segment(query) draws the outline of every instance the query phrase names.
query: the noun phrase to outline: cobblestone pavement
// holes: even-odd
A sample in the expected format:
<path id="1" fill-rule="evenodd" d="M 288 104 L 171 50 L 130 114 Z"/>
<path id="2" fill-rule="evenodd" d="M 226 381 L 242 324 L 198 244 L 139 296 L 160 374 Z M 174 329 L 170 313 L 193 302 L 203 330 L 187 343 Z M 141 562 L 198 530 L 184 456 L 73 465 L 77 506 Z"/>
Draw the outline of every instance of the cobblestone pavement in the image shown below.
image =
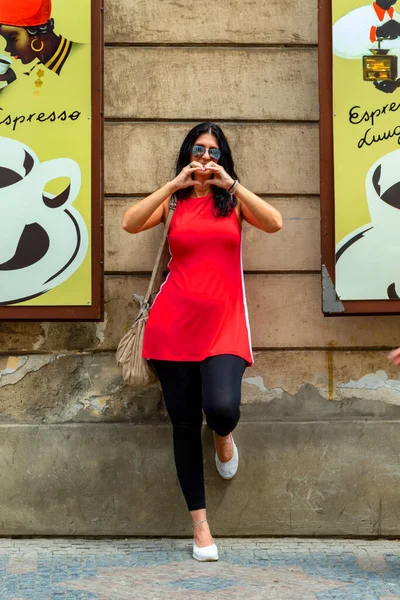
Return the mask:
<path id="1" fill-rule="evenodd" d="M 217 563 L 198 563 L 191 558 L 191 540 L 153 539 L 7 539 L 0 539 L 0 600 L 161 600 L 166 598 L 188 600 L 266 599 L 281 600 L 356 600 L 400 600 L 400 562 L 399 541 L 369 540 L 268 539 L 218 539 L 220 559 Z"/>

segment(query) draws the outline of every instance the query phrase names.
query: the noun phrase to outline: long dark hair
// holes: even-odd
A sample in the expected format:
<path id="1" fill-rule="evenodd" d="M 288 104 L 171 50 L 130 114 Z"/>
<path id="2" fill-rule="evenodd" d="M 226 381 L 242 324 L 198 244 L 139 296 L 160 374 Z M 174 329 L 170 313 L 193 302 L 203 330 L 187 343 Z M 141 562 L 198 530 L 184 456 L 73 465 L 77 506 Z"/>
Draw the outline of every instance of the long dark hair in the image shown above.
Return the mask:
<path id="1" fill-rule="evenodd" d="M 180 173 L 184 167 L 190 163 L 191 153 L 192 148 L 198 138 L 201 134 L 206 133 L 215 136 L 218 142 L 218 146 L 221 152 L 221 157 L 218 162 L 233 179 L 238 179 L 234 166 L 231 150 L 228 142 L 222 130 L 217 124 L 206 122 L 197 125 L 189 131 L 184 140 L 180 149 L 176 165 L 176 176 Z M 228 191 L 217 186 L 212 186 L 214 198 L 214 215 L 220 217 L 225 217 L 230 215 L 237 203 L 235 196 L 232 196 Z M 177 199 L 185 199 L 191 196 L 193 192 L 193 187 L 181 189 L 176 192 Z"/>

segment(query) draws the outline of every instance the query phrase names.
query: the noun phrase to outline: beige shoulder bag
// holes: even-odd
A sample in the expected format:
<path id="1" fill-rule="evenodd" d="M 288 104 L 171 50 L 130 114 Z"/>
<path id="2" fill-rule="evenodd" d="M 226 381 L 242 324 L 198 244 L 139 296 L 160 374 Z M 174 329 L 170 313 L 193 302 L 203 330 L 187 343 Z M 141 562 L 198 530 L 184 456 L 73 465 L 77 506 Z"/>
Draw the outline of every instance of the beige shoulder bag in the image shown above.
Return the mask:
<path id="1" fill-rule="evenodd" d="M 130 329 L 121 340 L 118 346 L 116 354 L 117 364 L 122 367 L 122 375 L 125 382 L 132 387 L 143 387 L 151 385 L 157 381 L 157 376 L 150 362 L 142 357 L 142 352 L 145 326 L 150 312 L 152 302 L 155 294 L 159 289 L 161 284 L 164 265 L 163 259 L 168 252 L 167 236 L 172 218 L 177 205 L 177 200 L 174 194 L 170 200 L 168 217 L 164 229 L 148 289 L 146 295 L 141 303 L 138 316 Z"/>

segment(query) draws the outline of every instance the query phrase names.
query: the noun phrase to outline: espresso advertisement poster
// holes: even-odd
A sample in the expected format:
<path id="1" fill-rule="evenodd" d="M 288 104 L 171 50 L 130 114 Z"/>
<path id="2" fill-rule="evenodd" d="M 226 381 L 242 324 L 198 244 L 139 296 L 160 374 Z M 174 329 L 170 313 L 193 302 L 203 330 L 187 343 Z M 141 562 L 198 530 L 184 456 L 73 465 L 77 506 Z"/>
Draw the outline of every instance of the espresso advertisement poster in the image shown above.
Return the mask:
<path id="1" fill-rule="evenodd" d="M 101 65 L 93 65 L 92 40 L 93 1 L 88 0 L 0 0 L 0 306 L 49 307 L 75 306 L 89 307 L 93 305 L 93 256 L 91 250 L 93 228 L 92 209 L 93 196 L 92 181 L 99 174 L 93 172 L 93 136 L 92 69 Z"/>
<path id="2" fill-rule="evenodd" d="M 397 300 L 400 296 L 400 63 L 400 0 L 381 0 L 368 4 L 360 0 L 333 0 L 332 7 L 334 180 L 335 246 L 335 289 L 340 300 Z"/>

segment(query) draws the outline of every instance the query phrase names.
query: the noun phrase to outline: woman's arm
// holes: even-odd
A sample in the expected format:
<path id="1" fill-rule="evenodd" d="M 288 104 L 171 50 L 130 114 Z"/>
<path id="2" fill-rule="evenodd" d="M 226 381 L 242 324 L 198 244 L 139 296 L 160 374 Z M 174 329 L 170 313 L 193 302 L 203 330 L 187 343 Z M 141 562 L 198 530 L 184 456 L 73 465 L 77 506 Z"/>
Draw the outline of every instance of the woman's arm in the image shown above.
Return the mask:
<path id="1" fill-rule="evenodd" d="M 279 231 L 282 227 L 282 217 L 279 211 L 240 184 L 239 184 L 234 193 L 240 204 L 240 214 L 248 223 L 266 232 L 271 233 Z M 209 183 L 212 185 L 216 185 L 229 191 L 233 186 L 234 180 L 225 170 L 222 166 L 216 164 L 211 161 L 205 167 L 213 172 L 215 178 L 209 179 L 204 183 Z"/>
<path id="2" fill-rule="evenodd" d="M 192 173 L 202 168 L 199 163 L 193 161 L 192 166 L 187 166 L 172 180 L 127 210 L 124 214 L 122 220 L 122 226 L 124 230 L 130 233 L 138 233 L 156 226 L 165 221 L 168 210 L 168 201 L 171 195 L 179 189 L 190 187 L 201 187 L 200 183 L 192 179 Z"/>
<path id="3" fill-rule="evenodd" d="M 392 350 L 387 357 L 390 362 L 397 366 L 400 366 L 400 348 L 398 348 L 393 350 Z"/>
<path id="4" fill-rule="evenodd" d="M 156 226 L 165 220 L 165 215 L 168 199 L 176 190 L 170 181 L 168 183 L 127 210 L 124 214 L 122 220 L 122 226 L 124 230 L 130 233 L 137 233 Z"/>
<path id="5" fill-rule="evenodd" d="M 248 223 L 267 233 L 273 233 L 279 231 L 282 227 L 282 217 L 279 211 L 263 200 L 255 194 L 244 187 L 240 183 L 237 189 L 235 195 L 240 202 L 240 210 L 243 217 Z"/>

